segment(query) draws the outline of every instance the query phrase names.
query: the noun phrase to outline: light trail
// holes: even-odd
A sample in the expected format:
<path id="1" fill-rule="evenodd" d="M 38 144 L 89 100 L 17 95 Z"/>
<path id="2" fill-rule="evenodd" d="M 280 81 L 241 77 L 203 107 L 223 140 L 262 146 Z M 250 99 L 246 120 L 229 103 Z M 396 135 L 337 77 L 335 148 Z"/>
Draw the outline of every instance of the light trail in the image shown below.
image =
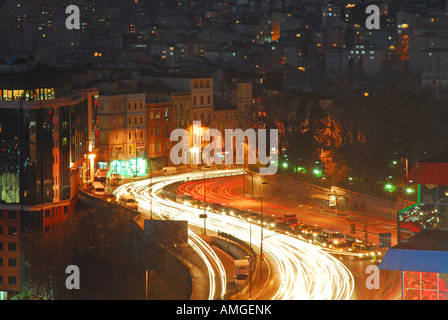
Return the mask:
<path id="1" fill-rule="evenodd" d="M 225 269 L 220 260 L 212 248 L 203 240 L 190 229 L 188 231 L 188 243 L 206 265 L 209 285 L 208 296 L 208 300 L 213 300 L 216 298 L 222 298 L 225 296 L 227 279 Z M 114 193 L 118 198 L 123 194 L 133 194 L 139 203 L 139 207 L 142 207 L 147 210 L 152 210 L 153 214 L 158 215 L 160 219 L 180 220 L 180 218 L 170 216 L 169 212 L 157 203 L 154 199 L 151 201 L 153 189 L 148 180 L 143 180 L 145 181 L 133 182 L 121 186 L 116 189 Z M 165 186 L 164 178 L 153 178 L 153 181 L 161 183 Z M 217 275 L 214 269 L 219 270 Z M 141 213 L 146 216 L 146 213 Z"/>
<path id="2" fill-rule="evenodd" d="M 263 252 L 270 263 L 275 284 L 266 290 L 276 291 L 270 295 L 270 299 L 307 300 L 349 300 L 354 290 L 354 278 L 348 268 L 328 251 L 299 239 L 264 228 L 263 233 Z M 153 178 L 153 186 L 149 186 L 149 180 L 140 181 L 125 185 L 117 189 L 117 195 L 122 192 L 127 192 L 127 189 L 135 195 L 141 207 L 149 209 L 151 200 L 153 212 L 166 219 L 181 220 L 187 220 L 189 226 L 202 227 L 204 221 L 199 216 L 204 210 L 170 200 L 159 196 L 158 192 L 163 190 L 168 184 L 186 180 L 187 175 L 190 179 L 203 177 L 203 172 L 190 173 L 168 177 Z M 259 247 L 253 240 L 261 242 L 261 228 L 254 225 L 250 229 L 249 222 L 234 217 L 207 211 L 207 231 L 228 233 L 248 243 L 251 236 L 253 247 L 259 251 Z M 213 273 L 209 268 L 209 280 L 213 283 L 212 287 L 216 289 L 215 277 Z M 225 274 L 224 268 L 220 277 L 222 284 Z M 208 177 L 219 172 L 207 172 Z M 239 170 L 228 170 L 224 172 L 242 172 Z M 202 246 L 196 252 L 204 250 L 209 251 Z M 192 238 L 189 231 L 189 243 Z M 252 228 L 252 235 L 248 232 Z M 200 256 L 205 257 L 203 251 Z M 206 259 L 220 259 L 208 257 Z"/>

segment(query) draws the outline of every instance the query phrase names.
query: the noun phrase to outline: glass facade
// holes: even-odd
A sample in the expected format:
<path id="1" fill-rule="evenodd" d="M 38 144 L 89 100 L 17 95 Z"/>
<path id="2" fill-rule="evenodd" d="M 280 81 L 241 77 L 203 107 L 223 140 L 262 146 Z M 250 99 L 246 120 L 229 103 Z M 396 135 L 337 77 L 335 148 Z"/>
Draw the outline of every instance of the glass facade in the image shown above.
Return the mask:
<path id="1" fill-rule="evenodd" d="M 71 196 L 70 188 L 71 182 L 71 166 L 73 162 L 84 159 L 84 155 L 88 153 L 88 124 L 88 100 L 86 99 L 77 104 L 59 107 L 57 115 L 59 124 L 58 128 L 54 128 L 53 121 L 56 114 L 54 108 L 41 108 L 35 109 L 19 108 L 15 109 L 7 108 L 0 109 L 0 203 L 9 204 L 36 205 L 52 203 L 54 198 L 54 181 L 53 166 L 55 159 L 53 152 L 54 147 L 53 134 L 56 129 L 59 133 L 59 140 L 57 144 L 59 151 L 58 160 L 60 181 L 59 186 L 60 200 L 69 200 Z"/>
<path id="2" fill-rule="evenodd" d="M 419 197 L 417 203 L 398 212 L 398 242 L 408 239 L 423 229 L 439 229 L 448 230 L 448 186 L 428 185 L 419 185 Z"/>
<path id="3" fill-rule="evenodd" d="M 52 119 L 54 111 L 52 108 L 43 108 L 41 109 L 21 109 L 20 143 L 21 155 L 21 182 L 20 186 L 21 192 L 21 204 L 28 205 L 35 205 L 53 202 L 53 180 L 52 129 L 53 131 Z"/>
<path id="4" fill-rule="evenodd" d="M 19 111 L 12 109 L 0 109 L 0 203 L 13 204 L 20 203 L 19 182 L 20 167 L 19 152 Z"/>

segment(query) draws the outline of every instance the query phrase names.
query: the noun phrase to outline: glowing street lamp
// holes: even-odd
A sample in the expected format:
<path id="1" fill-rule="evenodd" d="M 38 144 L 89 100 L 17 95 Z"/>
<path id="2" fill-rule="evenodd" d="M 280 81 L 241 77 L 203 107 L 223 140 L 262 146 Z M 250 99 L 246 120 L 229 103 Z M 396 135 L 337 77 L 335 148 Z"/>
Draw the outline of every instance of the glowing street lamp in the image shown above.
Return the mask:
<path id="1" fill-rule="evenodd" d="M 394 186 L 391 184 L 389 183 L 384 186 L 384 187 L 386 191 L 393 192 L 394 190 Z"/>

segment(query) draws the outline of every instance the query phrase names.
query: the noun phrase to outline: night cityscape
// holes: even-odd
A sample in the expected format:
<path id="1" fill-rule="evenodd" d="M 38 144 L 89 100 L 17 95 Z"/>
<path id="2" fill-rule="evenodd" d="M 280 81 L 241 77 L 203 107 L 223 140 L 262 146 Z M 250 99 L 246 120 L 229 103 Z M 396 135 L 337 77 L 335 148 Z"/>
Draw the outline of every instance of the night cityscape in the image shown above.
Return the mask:
<path id="1" fill-rule="evenodd" d="M 74 0 L 0 0 L 0 300 L 110 300 L 173 301 L 171 315 L 209 316 L 239 314 L 275 315 L 267 300 L 348 300 L 352 301 L 419 300 L 448 300 L 448 2 L 444 0 Z M 223 302 L 216 311 L 190 301 L 219 301 Z"/>

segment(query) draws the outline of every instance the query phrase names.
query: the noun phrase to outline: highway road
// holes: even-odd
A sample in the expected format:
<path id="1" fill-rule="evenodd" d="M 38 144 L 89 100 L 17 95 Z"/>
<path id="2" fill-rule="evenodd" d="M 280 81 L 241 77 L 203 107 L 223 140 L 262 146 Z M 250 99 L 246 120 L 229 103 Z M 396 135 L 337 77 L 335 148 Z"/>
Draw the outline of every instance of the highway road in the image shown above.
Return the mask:
<path id="1" fill-rule="evenodd" d="M 329 252 L 299 239 L 278 233 L 272 230 L 263 229 L 263 240 L 261 240 L 261 228 L 255 226 L 244 220 L 235 217 L 220 214 L 209 211 L 206 223 L 207 234 L 221 232 L 229 233 L 242 240 L 247 242 L 251 241 L 254 249 L 259 251 L 262 243 L 263 249 L 267 264 L 266 269 L 269 274 L 268 280 L 263 290 L 255 296 L 259 299 L 334 300 L 347 300 L 352 297 L 354 286 L 354 280 L 353 276 L 346 266 Z M 181 220 L 187 220 L 190 228 L 189 237 L 189 242 L 202 257 L 207 260 L 206 264 L 215 266 L 221 264 L 211 255 L 212 250 L 205 242 L 195 241 L 193 229 L 198 230 L 204 226 L 204 220 L 198 216 L 204 213 L 203 209 L 193 207 L 187 204 L 175 202 L 159 195 L 159 191 L 171 184 L 186 180 L 187 176 L 191 179 L 199 179 L 203 178 L 203 172 L 197 172 L 173 176 L 152 178 L 154 183 L 150 186 L 150 180 L 144 180 L 123 185 L 116 189 L 116 195 L 129 192 L 136 196 L 140 208 L 146 212 L 152 208 L 152 214 L 164 219 Z M 216 276 L 216 268 L 210 267 L 209 272 L 209 278 L 211 282 L 209 299 L 214 299 L 222 294 L 226 282 L 225 271 L 221 271 L 220 275 Z M 207 177 L 224 173 L 241 173 L 241 170 L 234 170 L 207 172 Z"/>
<path id="2" fill-rule="evenodd" d="M 316 225 L 325 228 L 336 228 L 347 234 L 350 234 L 350 224 L 355 224 L 356 228 L 356 233 L 351 235 L 361 240 L 365 240 L 365 233 L 363 230 L 366 221 L 365 216 L 341 212 L 337 212 L 330 210 L 323 210 L 317 207 L 282 201 L 265 193 L 263 201 L 263 215 L 275 218 L 277 222 L 281 221 L 283 214 L 296 214 L 298 219 L 305 224 Z M 259 195 L 254 199 L 243 195 L 243 181 L 241 177 L 233 177 L 208 180 L 206 184 L 206 203 L 215 203 L 243 210 L 248 210 L 259 213 L 261 209 Z M 378 244 L 379 240 L 379 233 L 388 232 L 392 233 L 392 245 L 396 245 L 396 221 L 375 218 L 367 216 L 368 241 L 372 243 Z M 204 199 L 204 184 L 200 181 L 189 181 L 182 185 L 176 190 L 180 194 L 188 194 L 201 201 Z"/>

